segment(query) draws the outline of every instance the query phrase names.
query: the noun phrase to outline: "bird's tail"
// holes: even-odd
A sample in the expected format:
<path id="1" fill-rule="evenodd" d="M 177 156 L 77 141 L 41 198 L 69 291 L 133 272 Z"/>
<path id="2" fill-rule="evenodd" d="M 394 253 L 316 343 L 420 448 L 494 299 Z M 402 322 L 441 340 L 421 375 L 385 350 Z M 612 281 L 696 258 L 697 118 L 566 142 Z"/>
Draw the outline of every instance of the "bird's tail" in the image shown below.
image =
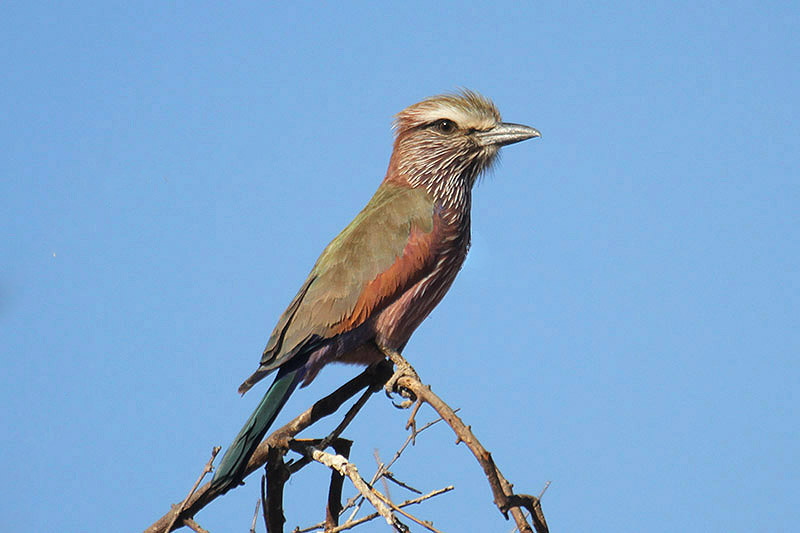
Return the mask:
<path id="1" fill-rule="evenodd" d="M 296 365 L 292 368 L 281 367 L 274 381 L 259 404 L 249 418 L 224 455 L 211 482 L 211 486 L 224 492 L 237 485 L 241 480 L 248 461 L 291 394 L 305 375 L 305 365 Z"/>

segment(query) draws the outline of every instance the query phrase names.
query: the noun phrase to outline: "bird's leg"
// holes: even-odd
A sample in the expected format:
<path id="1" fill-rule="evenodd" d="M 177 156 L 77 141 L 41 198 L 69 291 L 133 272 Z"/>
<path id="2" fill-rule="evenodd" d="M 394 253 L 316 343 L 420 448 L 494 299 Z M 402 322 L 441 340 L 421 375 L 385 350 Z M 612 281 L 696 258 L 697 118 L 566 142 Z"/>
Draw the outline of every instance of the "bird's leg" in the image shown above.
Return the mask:
<path id="1" fill-rule="evenodd" d="M 407 399 L 399 404 L 395 403 L 394 405 L 399 408 L 408 408 L 416 402 L 417 398 L 413 392 L 406 388 L 398 386 L 398 380 L 403 377 L 407 377 L 419 381 L 419 377 L 414 369 L 397 351 L 379 344 L 378 348 L 384 355 L 394 363 L 396 370 L 392 376 L 386 383 L 384 387 L 387 397 L 391 397 L 393 393 L 399 394 Z"/>

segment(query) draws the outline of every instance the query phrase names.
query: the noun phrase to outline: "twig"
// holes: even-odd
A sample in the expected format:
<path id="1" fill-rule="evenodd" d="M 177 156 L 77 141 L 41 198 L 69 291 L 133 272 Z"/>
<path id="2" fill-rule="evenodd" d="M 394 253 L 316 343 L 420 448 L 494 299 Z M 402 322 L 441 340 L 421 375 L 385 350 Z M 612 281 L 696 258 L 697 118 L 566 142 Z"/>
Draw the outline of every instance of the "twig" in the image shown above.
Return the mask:
<path id="1" fill-rule="evenodd" d="M 434 533 L 443 533 L 432 526 L 432 524 L 417 518 L 410 514 L 404 511 L 393 503 L 386 497 L 382 495 L 376 491 L 376 495 L 392 508 L 403 515 Z"/>
<path id="2" fill-rule="evenodd" d="M 331 443 L 335 441 L 352 421 L 365 404 L 369 397 L 383 386 L 378 384 L 367 388 L 361 396 L 350 408 L 345 415 L 341 423 L 323 439 L 319 440 L 315 446 L 321 449 L 327 448 Z M 303 458 L 292 463 L 289 467 L 292 474 L 295 473 L 311 462 L 308 457 L 304 456 Z"/>
<path id="3" fill-rule="evenodd" d="M 166 531 L 170 531 L 176 522 L 179 516 L 186 506 L 188 502 L 205 476 L 211 472 L 214 459 L 222 448 L 216 445 L 212 450 L 210 459 L 209 460 L 204 467 L 200 475 L 192 487 L 188 494 L 181 503 L 180 505 L 174 506 L 171 512 L 171 516 L 168 521 Z"/>
<path id="4" fill-rule="evenodd" d="M 431 492 L 425 495 L 411 500 L 407 500 L 397 505 L 397 507 L 401 508 L 420 503 L 428 499 L 450 491 L 455 487 L 451 485 Z M 370 521 L 381 515 L 376 512 L 356 520 L 349 521 L 342 525 L 325 532 L 328 533 L 337 533 L 352 528 L 365 522 Z M 321 524 L 320 527 L 312 528 L 301 530 L 297 530 L 296 533 L 305 533 L 314 529 L 321 529 Z"/>
<path id="5" fill-rule="evenodd" d="M 549 487 L 552 481 L 547 481 L 537 497 L 538 501 L 540 501 Z M 533 520 L 540 520 L 544 521 L 544 517 L 541 514 L 541 506 L 537 504 L 537 512 L 532 517 Z M 514 527 L 510 533 L 515 533 L 518 529 L 518 527 Z M 526 512 L 526 517 L 531 517 L 528 512 Z"/>
<path id="6" fill-rule="evenodd" d="M 416 428 L 416 416 L 423 403 L 421 400 L 418 400 L 413 408 L 405 427 L 405 430 L 412 429 L 412 441 L 417 433 Z"/>
<path id="7" fill-rule="evenodd" d="M 269 528 L 268 516 L 267 495 L 266 469 L 265 467 L 265 473 L 262 475 L 260 483 L 261 497 L 262 515 L 267 532 Z"/>
<path id="8" fill-rule="evenodd" d="M 187 518 L 182 520 L 184 525 L 185 525 L 197 533 L 210 533 L 200 526 L 197 522 L 192 519 Z"/>
<path id="9" fill-rule="evenodd" d="M 384 471 L 391 467 L 400 457 L 409 444 L 414 441 L 416 436 L 437 423 L 444 420 L 440 417 L 428 423 L 418 430 L 414 428 L 400 448 L 395 453 L 392 459 L 382 467 L 378 468 L 370 481 L 371 486 L 382 476 Z M 356 506 L 347 521 L 349 522 L 353 520 L 360 509 L 361 503 L 363 500 L 360 495 L 349 499 L 343 510 L 347 510 L 351 507 Z"/>
<path id="10" fill-rule="evenodd" d="M 261 506 L 261 498 L 259 498 L 256 503 L 253 517 L 250 530 L 250 533 L 256 533 L 256 524 L 258 517 L 259 510 Z"/>
<path id="11" fill-rule="evenodd" d="M 391 365 L 383 361 L 378 364 L 367 368 L 363 372 L 329 395 L 319 400 L 312 406 L 281 428 L 275 431 L 263 442 L 259 446 L 251 457 L 245 470 L 245 476 L 258 469 L 266 463 L 269 447 L 281 447 L 285 450 L 288 439 L 325 417 L 334 413 L 341 405 L 366 387 L 381 386 L 393 375 Z M 223 493 L 218 490 L 210 490 L 210 483 L 206 483 L 184 502 L 183 510 L 178 513 L 180 519 L 191 517 Z M 183 522 L 172 521 L 172 509 L 146 529 L 145 533 L 167 533 Z"/>
<path id="12" fill-rule="evenodd" d="M 423 401 L 431 405 L 456 433 L 458 442 L 464 442 L 473 454 L 483 469 L 488 481 L 494 497 L 494 502 L 502 514 L 508 519 L 508 511 L 512 513 L 516 523 L 522 533 L 533 533 L 526 519 L 522 508 L 528 509 L 535 518 L 534 523 L 537 533 L 547 533 L 548 529 L 542 513 L 540 503 L 536 497 L 523 494 L 514 494 L 512 485 L 504 478 L 495 464 L 490 453 L 483 447 L 471 430 L 442 399 L 433 393 L 430 387 L 423 384 L 411 365 L 397 352 L 382 348 L 386 356 L 397 366 L 398 370 L 386 385 L 394 384 L 392 390 L 407 398 L 413 397 L 416 401 Z"/>
<path id="13" fill-rule="evenodd" d="M 384 463 L 381 461 L 378 449 L 374 449 L 374 456 L 377 466 L 377 471 L 383 471 L 384 475 L 380 476 L 382 483 L 384 491 L 390 503 L 391 503 L 391 497 L 387 480 L 385 477 Z M 369 484 L 374 486 L 374 481 Z"/>
<path id="14" fill-rule="evenodd" d="M 410 486 L 407 484 L 395 478 L 393 473 L 389 471 L 384 469 L 384 474 L 383 472 L 382 478 L 390 481 L 414 493 L 418 494 L 422 494 L 422 491 Z"/>
<path id="15" fill-rule="evenodd" d="M 402 446 L 398 450 L 390 461 L 384 467 L 385 470 L 389 469 L 400 457 L 408 445 L 410 443 L 415 444 L 415 440 L 416 436 L 439 422 L 443 420 L 441 416 L 426 424 L 421 428 L 417 430 L 416 428 L 412 429 L 412 430 Z M 376 479 L 379 474 L 380 473 L 376 472 Z M 458 408 L 453 412 L 458 412 Z"/>
<path id="16" fill-rule="evenodd" d="M 312 447 L 295 445 L 296 441 L 289 444 L 294 450 L 309 456 L 314 460 L 331 468 L 348 477 L 357 489 L 373 506 L 380 515 L 385 519 L 387 523 L 398 531 L 403 532 L 407 532 L 408 528 L 394 515 L 390 508 L 385 505 L 383 496 L 376 490 L 367 484 L 365 480 L 361 477 L 356 466 L 348 461 L 340 455 L 333 455 Z"/>

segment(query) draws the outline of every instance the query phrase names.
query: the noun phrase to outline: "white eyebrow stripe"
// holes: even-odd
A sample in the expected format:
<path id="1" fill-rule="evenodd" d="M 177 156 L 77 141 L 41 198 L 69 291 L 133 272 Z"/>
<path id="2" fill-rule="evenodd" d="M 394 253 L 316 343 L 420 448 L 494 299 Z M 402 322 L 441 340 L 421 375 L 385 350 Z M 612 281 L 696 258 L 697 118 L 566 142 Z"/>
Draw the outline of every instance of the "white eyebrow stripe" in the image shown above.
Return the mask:
<path id="1" fill-rule="evenodd" d="M 473 91 L 463 90 L 455 94 L 445 94 L 431 97 L 408 107 L 396 115 L 393 127 L 398 134 L 403 131 L 433 123 L 442 119 L 449 119 L 457 123 L 460 129 L 467 130 L 471 129 L 484 131 L 493 128 L 501 122 L 500 114 L 492 102 Z"/>
<path id="2" fill-rule="evenodd" d="M 480 116 L 463 109 L 454 106 L 442 105 L 435 108 L 423 109 L 415 113 L 416 116 L 421 123 L 430 123 L 442 119 L 448 119 L 453 121 L 461 128 L 469 129 L 472 128 L 479 130 L 488 129 L 496 125 L 496 122 L 488 117 Z"/>

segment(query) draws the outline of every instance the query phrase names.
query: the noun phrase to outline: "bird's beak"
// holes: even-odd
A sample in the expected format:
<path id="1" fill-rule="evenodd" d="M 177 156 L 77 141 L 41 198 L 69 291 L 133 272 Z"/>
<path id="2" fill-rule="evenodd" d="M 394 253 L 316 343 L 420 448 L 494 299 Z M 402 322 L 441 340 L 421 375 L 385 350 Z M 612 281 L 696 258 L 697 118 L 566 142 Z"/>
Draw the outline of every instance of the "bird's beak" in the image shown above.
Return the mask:
<path id="1" fill-rule="evenodd" d="M 541 137 L 540 131 L 524 125 L 509 123 L 502 123 L 489 130 L 476 132 L 475 137 L 482 145 L 487 146 L 493 145 L 499 147 L 515 143 L 536 137 Z"/>

